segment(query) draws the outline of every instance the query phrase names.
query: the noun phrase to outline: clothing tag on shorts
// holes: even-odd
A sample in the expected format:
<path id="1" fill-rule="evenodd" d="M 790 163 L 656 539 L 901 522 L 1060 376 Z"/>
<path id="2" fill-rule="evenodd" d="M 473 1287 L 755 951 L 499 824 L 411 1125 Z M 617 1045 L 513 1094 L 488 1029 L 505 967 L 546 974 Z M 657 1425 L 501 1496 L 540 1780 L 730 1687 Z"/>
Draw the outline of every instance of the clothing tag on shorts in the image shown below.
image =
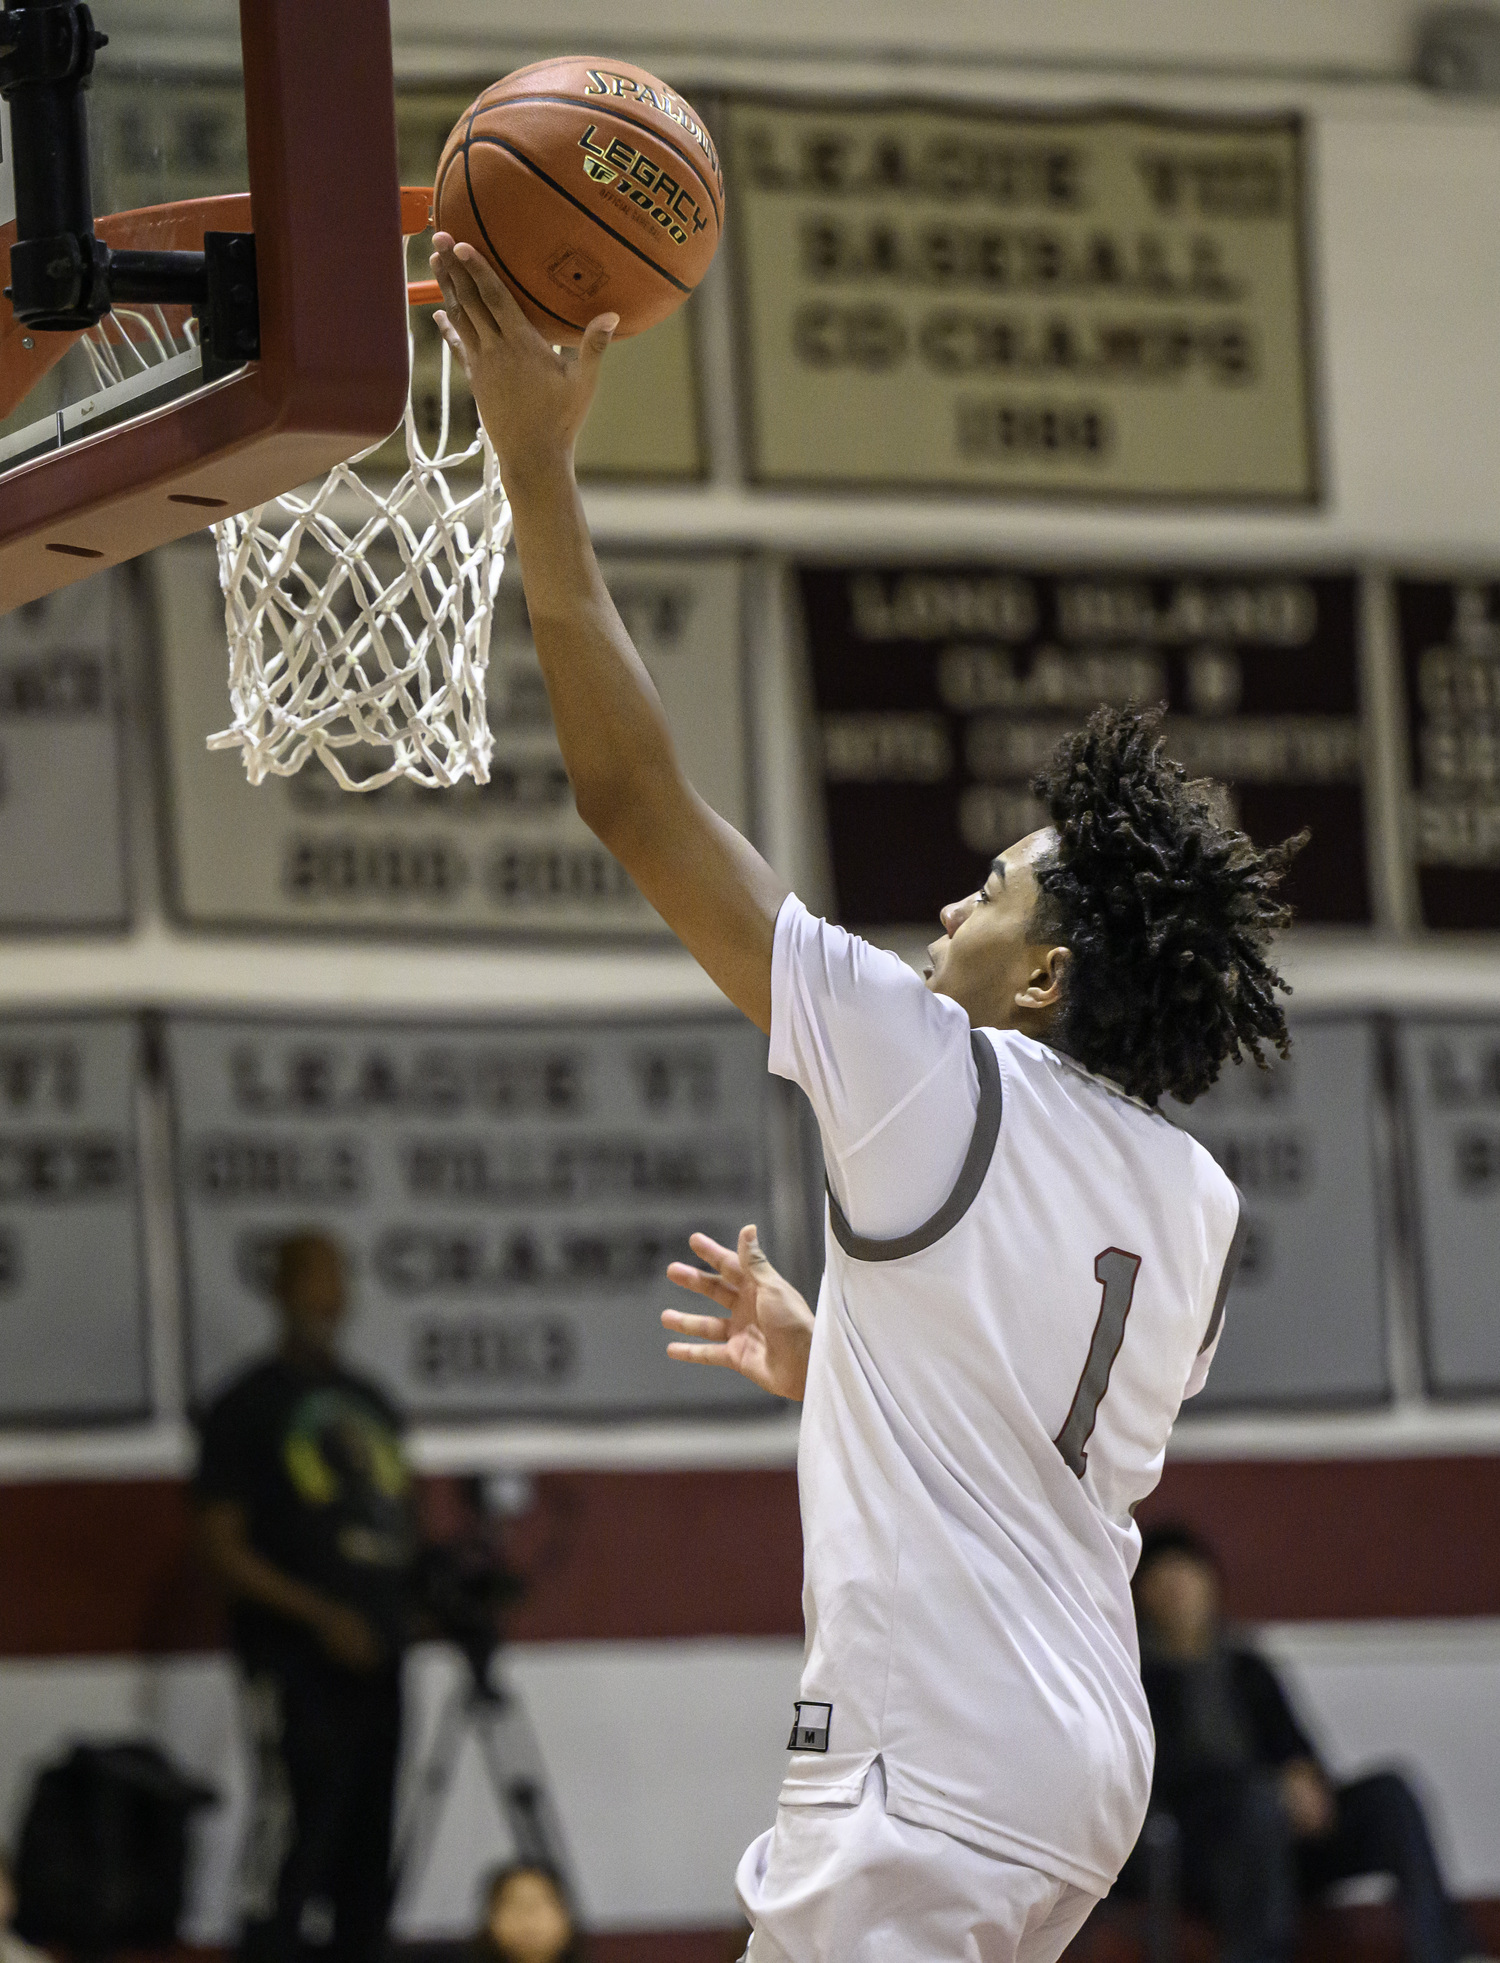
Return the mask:
<path id="1" fill-rule="evenodd" d="M 826 1753 L 829 1748 L 832 1703 L 797 1701 L 795 1705 L 795 1720 L 788 1743 L 788 1750 Z"/>

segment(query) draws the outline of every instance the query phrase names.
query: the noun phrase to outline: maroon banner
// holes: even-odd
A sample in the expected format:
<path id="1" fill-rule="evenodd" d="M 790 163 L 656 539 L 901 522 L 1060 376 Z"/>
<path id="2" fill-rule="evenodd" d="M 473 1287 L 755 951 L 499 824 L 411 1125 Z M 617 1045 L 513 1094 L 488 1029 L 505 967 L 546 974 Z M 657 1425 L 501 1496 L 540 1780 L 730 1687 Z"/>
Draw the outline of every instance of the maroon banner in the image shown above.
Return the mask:
<path id="1" fill-rule="evenodd" d="M 1371 919 L 1358 670 L 1358 586 L 1353 575 L 1264 569 L 1204 573 L 1155 570 L 1036 572 L 997 566 L 804 566 L 799 585 L 821 741 L 823 786 L 839 918 L 854 926 L 875 927 L 935 922 L 939 907 L 977 887 L 994 855 L 1044 821 L 1030 784 L 1059 741 L 1100 703 L 1166 704 L 1168 747 L 1192 772 L 1225 785 L 1233 817 L 1262 845 L 1311 826 L 1312 841 L 1293 869 L 1287 894 L 1304 922 L 1368 923 Z"/>
<path id="2" fill-rule="evenodd" d="M 1434 929 L 1468 930 L 1500 928 L 1500 581 L 1401 579 L 1395 582 L 1395 605 L 1407 714 L 1407 772 L 1413 822 L 1410 828 L 1421 924 Z"/>

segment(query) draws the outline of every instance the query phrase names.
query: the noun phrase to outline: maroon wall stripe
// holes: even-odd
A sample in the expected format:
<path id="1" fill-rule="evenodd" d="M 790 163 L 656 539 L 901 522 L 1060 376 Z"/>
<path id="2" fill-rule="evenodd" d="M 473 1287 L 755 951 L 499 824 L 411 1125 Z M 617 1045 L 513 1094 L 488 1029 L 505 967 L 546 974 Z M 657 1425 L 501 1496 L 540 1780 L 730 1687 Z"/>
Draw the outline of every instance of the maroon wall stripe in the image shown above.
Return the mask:
<path id="1" fill-rule="evenodd" d="M 794 1472 L 756 1471 L 549 1474 L 537 1479 L 534 1508 L 504 1533 L 505 1553 L 526 1581 L 525 1597 L 507 1627 L 517 1641 L 800 1635 L 801 1541 Z M 212 1650 L 224 1642 L 224 1615 L 193 1553 L 190 1489 L 177 1480 L 0 1484 L 0 1655 L 164 1653 Z M 430 1530 L 442 1537 L 471 1520 L 460 1481 L 425 1481 L 424 1510 Z"/>
<path id="2" fill-rule="evenodd" d="M 1191 1524 L 1221 1551 L 1229 1612 L 1247 1620 L 1500 1615 L 1500 1458 L 1191 1463 L 1169 1466 L 1158 1492 L 1141 1509 L 1142 1524 L 1174 1518 Z M 795 1475 L 791 1470 L 556 1473 L 538 1478 L 534 1507 L 504 1531 L 505 1552 L 526 1579 L 526 1596 L 508 1628 L 517 1641 L 800 1635 L 801 1546 Z M 0 1655 L 171 1653 L 217 1648 L 225 1639 L 221 1609 L 195 1562 L 188 1488 L 173 1480 L 58 1481 L 0 1487 Z M 423 1486 L 429 1529 L 446 1535 L 472 1519 L 463 1482 L 436 1478 Z"/>
<path id="3" fill-rule="evenodd" d="M 1159 1487 L 1138 1513 L 1142 1526 L 1174 1518 L 1192 1525 L 1221 1553 L 1228 1608 L 1233 1616 L 1250 1621 L 1482 1616 L 1500 1614 L 1500 1457 L 1451 1457 L 1279 1462 L 1204 1462 L 1169 1464 Z"/>
<path id="4" fill-rule="evenodd" d="M 1306 1912 L 1293 1963 L 1404 1963 L 1405 1949 L 1399 1916 L 1394 1904 L 1340 1908 L 1316 1907 Z M 749 1931 L 744 1924 L 721 1928 L 587 1932 L 585 1953 L 592 1963 L 739 1963 Z M 1149 1963 L 1142 1911 L 1110 1903 L 1098 1909 L 1065 1954 L 1066 1963 Z M 167 1952 L 126 1952 L 116 1963 L 231 1963 L 231 1950 L 178 1946 Z M 1195 1919 L 1183 1919 L 1176 1933 L 1182 1963 L 1213 1963 L 1216 1952 L 1210 1929 Z M 399 1963 L 453 1963 L 465 1953 L 459 1943 L 396 1943 L 393 1952 Z M 1500 1953 L 1500 1900 L 1469 1901 L 1467 1909 L 1488 1955 Z"/>

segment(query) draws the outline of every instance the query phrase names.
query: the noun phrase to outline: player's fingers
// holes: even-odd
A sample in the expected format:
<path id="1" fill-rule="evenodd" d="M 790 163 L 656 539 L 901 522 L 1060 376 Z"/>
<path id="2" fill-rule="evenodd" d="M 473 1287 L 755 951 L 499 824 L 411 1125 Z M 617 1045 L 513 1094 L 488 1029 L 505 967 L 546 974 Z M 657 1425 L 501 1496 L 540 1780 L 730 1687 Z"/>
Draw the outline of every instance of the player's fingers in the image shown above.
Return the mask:
<path id="1" fill-rule="evenodd" d="M 452 255 L 452 241 L 447 234 L 439 234 L 430 255 L 429 264 L 447 305 L 455 310 L 459 305 L 458 289 L 454 280 L 459 265 Z"/>
<path id="2" fill-rule="evenodd" d="M 472 279 L 479 294 L 502 331 L 506 333 L 517 332 L 534 335 L 536 331 L 523 313 L 511 290 L 485 258 L 470 244 L 462 242 L 454 247 L 455 258 Z"/>
<path id="3" fill-rule="evenodd" d="M 668 1279 L 676 1285 L 692 1292 L 710 1297 L 727 1309 L 734 1307 L 735 1291 L 718 1276 L 685 1263 L 671 1263 L 667 1270 Z"/>
<path id="4" fill-rule="evenodd" d="M 755 1271 L 761 1279 L 775 1272 L 760 1246 L 756 1224 L 750 1223 L 742 1227 L 738 1239 L 738 1257 L 743 1267 L 748 1271 Z"/>
<path id="5" fill-rule="evenodd" d="M 729 1339 L 730 1325 L 727 1319 L 710 1315 L 696 1315 L 673 1309 L 661 1311 L 661 1321 L 664 1327 L 672 1330 L 678 1335 L 721 1344 Z"/>
<path id="6" fill-rule="evenodd" d="M 469 359 L 469 350 L 465 344 L 460 330 L 442 309 L 433 314 L 434 322 L 467 376 L 472 380 Z"/>
<path id="7" fill-rule="evenodd" d="M 597 383 L 603 357 L 619 324 L 619 315 L 611 312 L 596 317 L 585 329 L 578 356 L 579 382 L 591 398 Z"/>
<path id="8" fill-rule="evenodd" d="M 491 333 L 495 332 L 493 322 L 487 322 L 487 317 L 477 320 L 471 319 L 454 275 L 454 262 L 434 252 L 430 262 L 445 304 L 444 310 L 453 327 L 464 337 L 471 352 L 477 355 L 482 347 L 480 328 L 487 324 Z"/>
<path id="9" fill-rule="evenodd" d="M 452 279 L 449 272 L 449 256 L 446 250 L 441 251 L 435 246 L 429 257 L 430 269 L 439 286 L 446 304 L 450 306 L 456 306 L 457 302 Z"/>
<path id="10" fill-rule="evenodd" d="M 675 1342 L 667 1344 L 667 1355 L 672 1359 L 731 1368 L 735 1367 L 726 1349 L 722 1346 L 680 1342 Z"/>
<path id="11" fill-rule="evenodd" d="M 462 311 L 480 333 L 501 335 L 501 326 L 474 279 L 471 266 L 456 255 L 450 243 L 447 247 L 438 245 L 434 256 L 437 262 L 440 287 L 451 289 L 453 309 Z"/>
<path id="12" fill-rule="evenodd" d="M 727 1279 L 737 1281 L 741 1273 L 741 1265 L 737 1252 L 723 1246 L 704 1233 L 696 1232 L 689 1235 L 689 1245 L 699 1258 L 708 1263 Z"/>

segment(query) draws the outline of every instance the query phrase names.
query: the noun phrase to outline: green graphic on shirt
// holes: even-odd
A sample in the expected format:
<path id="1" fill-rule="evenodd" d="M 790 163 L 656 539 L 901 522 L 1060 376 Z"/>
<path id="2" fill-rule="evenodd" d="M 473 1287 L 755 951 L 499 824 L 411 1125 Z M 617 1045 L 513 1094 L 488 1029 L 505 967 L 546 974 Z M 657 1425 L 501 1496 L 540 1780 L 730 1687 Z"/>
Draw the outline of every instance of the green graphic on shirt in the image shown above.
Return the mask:
<path id="1" fill-rule="evenodd" d="M 283 1444 L 283 1459 L 294 1488 L 304 1503 L 315 1506 L 342 1505 L 350 1514 L 377 1514 L 406 1493 L 410 1479 L 397 1436 L 368 1405 L 336 1387 L 311 1393 L 295 1408 Z"/>

